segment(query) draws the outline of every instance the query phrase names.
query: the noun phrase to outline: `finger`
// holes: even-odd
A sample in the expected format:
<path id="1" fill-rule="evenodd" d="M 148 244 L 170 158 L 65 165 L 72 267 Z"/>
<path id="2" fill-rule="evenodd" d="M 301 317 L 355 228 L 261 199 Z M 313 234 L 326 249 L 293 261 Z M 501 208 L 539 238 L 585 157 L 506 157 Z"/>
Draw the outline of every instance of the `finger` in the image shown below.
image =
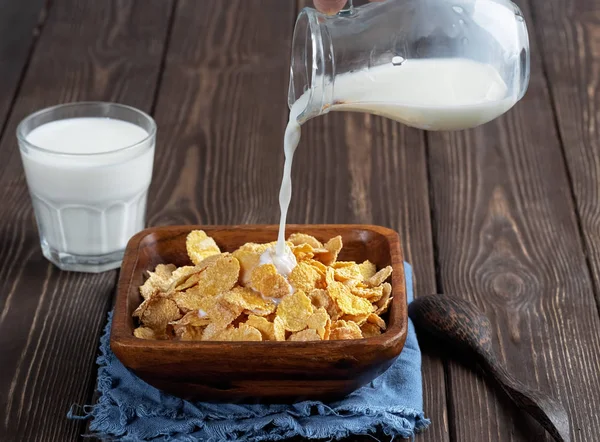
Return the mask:
<path id="1" fill-rule="evenodd" d="M 340 11 L 346 3 L 346 0 L 314 0 L 314 2 L 316 9 L 324 13 L 329 15 L 334 14 Z"/>

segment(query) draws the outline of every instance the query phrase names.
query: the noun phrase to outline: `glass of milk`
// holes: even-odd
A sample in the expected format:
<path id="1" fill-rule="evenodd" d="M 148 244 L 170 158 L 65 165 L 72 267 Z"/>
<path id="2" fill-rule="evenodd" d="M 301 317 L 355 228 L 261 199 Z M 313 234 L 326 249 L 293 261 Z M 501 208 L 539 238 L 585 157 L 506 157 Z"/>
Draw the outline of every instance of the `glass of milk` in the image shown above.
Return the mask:
<path id="1" fill-rule="evenodd" d="M 150 116 L 132 107 L 113 103 L 83 102 L 59 105 L 39 111 L 25 118 L 17 128 L 17 136 L 26 177 L 32 201 L 40 237 L 42 252 L 46 258 L 63 270 L 89 272 L 100 272 L 120 267 L 128 238 L 144 228 L 147 194 L 151 180 L 155 146 L 156 124 Z"/>
<path id="2" fill-rule="evenodd" d="M 290 85 L 288 97 L 289 106 L 298 114 L 299 123 L 332 110 L 367 112 L 385 116 L 415 127 L 431 130 L 465 129 L 488 122 L 510 109 L 525 93 L 529 80 L 529 45 L 526 25 L 520 9 L 509 0 L 386 0 L 344 10 L 334 16 L 324 15 L 311 8 L 302 9 L 297 19 L 293 37 Z"/>

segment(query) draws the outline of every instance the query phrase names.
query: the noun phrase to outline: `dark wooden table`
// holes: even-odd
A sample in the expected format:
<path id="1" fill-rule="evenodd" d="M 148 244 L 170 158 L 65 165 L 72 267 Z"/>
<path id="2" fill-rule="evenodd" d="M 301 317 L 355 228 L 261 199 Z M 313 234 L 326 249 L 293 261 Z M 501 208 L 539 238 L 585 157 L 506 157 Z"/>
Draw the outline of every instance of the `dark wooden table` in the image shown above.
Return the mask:
<path id="1" fill-rule="evenodd" d="M 288 62 L 293 24 L 300 5 L 291 0 L 0 0 L 0 441 L 80 441 L 86 423 L 65 419 L 69 406 L 93 401 L 98 340 L 115 292 L 118 271 L 95 275 L 60 272 L 42 257 L 15 137 L 17 123 L 34 110 L 58 103 L 83 100 L 118 101 L 151 112 L 159 127 L 154 177 L 150 195 L 148 224 L 199 224 L 274 223 L 278 220 L 277 192 L 282 170 L 282 137 L 287 115 Z M 289 221 L 299 223 L 376 223 L 400 231 L 406 256 L 414 264 L 418 295 L 440 292 L 456 294 L 473 301 L 491 317 L 499 356 L 520 379 L 562 400 L 572 418 L 572 441 L 600 441 L 600 329 L 600 134 L 600 2 L 592 0 L 519 0 L 530 27 L 532 59 L 531 82 L 527 96 L 506 115 L 478 129 L 451 133 L 425 133 L 373 115 L 333 113 L 307 123 L 294 167 L 294 194 Z M 479 374 L 428 349 L 423 363 L 425 410 L 434 423 L 418 442 L 549 441 L 539 426 L 519 412 Z"/>

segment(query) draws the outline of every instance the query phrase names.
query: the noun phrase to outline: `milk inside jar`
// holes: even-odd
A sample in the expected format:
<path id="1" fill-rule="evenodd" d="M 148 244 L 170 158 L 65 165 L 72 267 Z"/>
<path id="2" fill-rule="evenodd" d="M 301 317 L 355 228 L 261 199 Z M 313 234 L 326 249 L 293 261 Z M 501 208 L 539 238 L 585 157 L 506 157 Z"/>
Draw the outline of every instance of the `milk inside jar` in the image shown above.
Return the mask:
<path id="1" fill-rule="evenodd" d="M 414 127 L 430 130 L 451 130 L 471 128 L 490 121 L 504 113 L 516 103 L 518 97 L 514 94 L 510 94 L 507 85 L 494 67 L 467 59 L 451 58 L 447 59 L 424 59 L 404 60 L 395 64 L 376 67 L 372 69 L 339 75 L 331 87 L 333 99 L 328 111 L 359 111 L 384 116 Z M 300 113 L 307 105 L 311 92 L 307 90 L 292 107 L 291 115 Z M 316 88 L 312 93 L 318 94 L 322 92 Z"/>
<path id="2" fill-rule="evenodd" d="M 336 79 L 332 111 L 353 111 L 366 112 L 387 117 L 417 128 L 432 130 L 451 130 L 471 128 L 488 122 L 504 113 L 516 103 L 517 96 L 508 94 L 508 88 L 499 74 L 492 66 L 465 59 L 428 59 L 404 60 L 402 64 L 377 67 L 367 71 L 341 75 Z"/>
<path id="3" fill-rule="evenodd" d="M 22 158 L 26 177 L 32 199 L 44 255 L 60 267 L 67 270 L 102 271 L 119 266 L 125 246 L 130 237 L 144 228 L 147 194 L 152 175 L 154 151 L 154 129 L 150 126 L 145 128 L 131 122 L 115 118 L 93 117 L 59 119 L 42 124 L 34 128 L 20 141 Z"/>

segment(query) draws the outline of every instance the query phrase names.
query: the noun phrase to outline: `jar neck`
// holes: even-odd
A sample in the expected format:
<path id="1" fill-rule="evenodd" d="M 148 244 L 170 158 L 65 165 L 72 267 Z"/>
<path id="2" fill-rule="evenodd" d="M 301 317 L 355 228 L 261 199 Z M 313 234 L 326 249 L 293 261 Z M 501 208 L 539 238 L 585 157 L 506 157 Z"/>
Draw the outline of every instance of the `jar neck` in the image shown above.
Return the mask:
<path id="1" fill-rule="evenodd" d="M 335 75 L 335 63 L 332 39 L 326 25 L 328 17 L 310 8 L 304 8 L 300 13 L 297 19 L 293 35 L 289 90 L 288 95 L 288 105 L 301 123 L 309 119 L 328 112 L 333 102 L 333 87 Z"/>

